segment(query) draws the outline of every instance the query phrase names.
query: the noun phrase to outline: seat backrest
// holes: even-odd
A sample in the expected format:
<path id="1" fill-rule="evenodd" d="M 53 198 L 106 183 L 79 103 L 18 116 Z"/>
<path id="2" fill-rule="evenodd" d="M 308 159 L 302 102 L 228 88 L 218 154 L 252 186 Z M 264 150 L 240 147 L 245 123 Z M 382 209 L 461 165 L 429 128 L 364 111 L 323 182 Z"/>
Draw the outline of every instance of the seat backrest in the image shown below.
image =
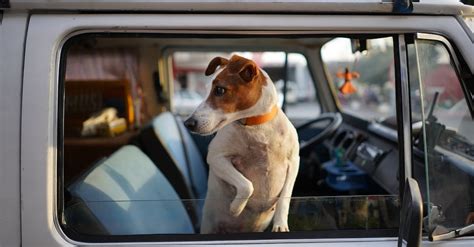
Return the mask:
<path id="1" fill-rule="evenodd" d="M 98 163 L 89 171 L 68 187 L 68 189 L 72 196 L 79 198 L 84 203 L 106 230 L 112 235 L 149 234 L 176 233 L 194 233 L 193 225 L 181 200 L 167 179 L 150 159 L 135 146 L 128 145 L 121 148 L 105 160 Z"/>
<path id="2" fill-rule="evenodd" d="M 191 182 L 190 173 L 187 166 L 185 152 L 183 148 L 182 142 L 178 126 L 177 126 L 173 116 L 170 112 L 164 112 L 159 115 L 153 119 L 152 126 L 154 130 L 157 137 L 164 146 L 168 152 L 173 158 L 176 162 L 177 167 L 182 174 L 188 187 L 191 187 Z"/>
<path id="3" fill-rule="evenodd" d="M 193 191 L 195 198 L 200 199 L 204 199 L 207 191 L 207 168 L 197 147 L 189 133 L 186 129 L 182 121 L 176 119 L 171 112 L 164 112 L 154 119 L 152 124 L 156 135 L 165 148 L 177 163 L 176 165 L 181 172 L 188 187 Z"/>
<path id="4" fill-rule="evenodd" d="M 207 164 L 203 160 L 202 155 L 197 146 L 194 140 L 182 121 L 176 115 L 175 118 L 182 137 L 182 140 L 191 172 L 191 176 L 197 199 L 204 199 L 207 192 L 207 186 L 208 168 Z"/>

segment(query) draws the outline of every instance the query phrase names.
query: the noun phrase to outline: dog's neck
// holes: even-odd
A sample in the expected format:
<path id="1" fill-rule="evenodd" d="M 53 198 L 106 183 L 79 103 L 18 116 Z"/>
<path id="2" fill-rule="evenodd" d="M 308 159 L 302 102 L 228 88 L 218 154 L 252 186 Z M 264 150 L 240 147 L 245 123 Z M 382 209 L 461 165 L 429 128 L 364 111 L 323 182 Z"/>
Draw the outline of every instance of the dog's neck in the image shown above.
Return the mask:
<path id="1" fill-rule="evenodd" d="M 259 125 L 267 122 L 273 119 L 278 113 L 277 98 L 277 91 L 274 84 L 265 71 L 261 70 L 267 81 L 267 85 L 263 87 L 261 97 L 255 105 L 248 109 L 238 113 L 238 124 L 250 126 L 255 125 Z"/>
<path id="2" fill-rule="evenodd" d="M 260 115 L 253 116 L 239 120 L 240 123 L 244 125 L 250 126 L 255 125 L 259 125 L 265 123 L 274 119 L 278 112 L 278 106 L 274 104 L 270 111 L 264 114 Z"/>

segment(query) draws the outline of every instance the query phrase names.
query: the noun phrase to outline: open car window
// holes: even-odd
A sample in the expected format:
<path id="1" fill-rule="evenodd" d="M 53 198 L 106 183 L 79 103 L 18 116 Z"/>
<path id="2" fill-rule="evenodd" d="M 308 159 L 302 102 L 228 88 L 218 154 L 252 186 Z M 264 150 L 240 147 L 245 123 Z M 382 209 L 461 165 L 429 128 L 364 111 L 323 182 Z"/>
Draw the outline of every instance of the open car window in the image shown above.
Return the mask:
<path id="1" fill-rule="evenodd" d="M 179 240 L 197 240 L 204 239 L 200 232 L 205 200 L 209 203 L 223 203 L 221 198 L 207 198 L 209 168 L 206 162 L 208 146 L 213 136 L 198 136 L 188 132 L 182 121 L 207 97 L 212 77 L 203 76 L 209 61 L 216 56 L 228 57 L 235 53 L 253 60 L 271 77 L 279 95 L 279 104 L 294 123 L 302 123 L 330 115 L 339 120 L 337 127 L 320 142 L 300 153 L 301 159 L 300 168 L 290 201 L 289 220 L 290 233 L 271 233 L 271 226 L 262 232 L 231 234 L 224 230 L 218 234 L 211 234 L 205 239 L 239 239 L 245 234 L 246 238 L 275 238 L 288 237 L 335 238 L 397 236 L 399 220 L 398 172 L 397 145 L 367 132 L 349 120 L 342 121 L 338 113 L 323 112 L 317 95 L 319 83 L 329 83 L 314 79 L 311 67 L 325 65 L 302 51 L 311 48 L 316 55 L 324 44 L 323 51 L 336 53 L 341 48 L 324 45 L 329 39 L 337 40 L 344 39 L 333 36 L 298 37 L 242 36 L 236 42 L 224 37 L 165 35 L 100 35 L 88 34 L 70 38 L 64 47 L 61 63 L 63 73 L 60 78 L 62 101 L 60 112 L 60 150 L 58 160 L 59 215 L 61 226 L 70 238 L 87 242 Z M 368 120 L 382 118 L 395 112 L 392 63 L 393 59 L 392 36 L 374 40 L 373 47 L 362 57 L 377 51 L 383 62 L 383 68 L 358 72 L 362 81 L 353 83 L 363 95 L 339 96 L 339 100 L 347 103 L 343 111 L 361 111 Z M 323 132 L 328 122 L 322 121 L 297 129 L 302 143 Z M 354 64 L 354 55 L 343 53 L 336 58 L 346 64 Z M 364 79 L 372 73 L 376 73 L 375 79 Z M 335 66 L 335 74 L 343 64 Z M 227 50 L 212 47 L 232 47 Z M 257 45 L 271 43 L 272 47 Z"/>
<path id="2" fill-rule="evenodd" d="M 211 81 L 204 73 L 209 61 L 213 58 L 218 56 L 225 57 L 230 57 L 234 54 L 238 54 L 253 60 L 270 76 L 275 84 L 278 94 L 278 106 L 284 109 L 285 113 L 293 123 L 300 124 L 311 119 L 318 117 L 321 111 L 316 92 L 314 81 L 308 67 L 306 58 L 301 53 L 289 53 L 281 51 L 237 51 L 216 52 L 208 51 L 176 51 L 172 53 L 172 63 L 174 94 L 172 97 L 173 106 L 172 111 L 184 118 L 189 116 L 196 108 L 208 95 Z"/>

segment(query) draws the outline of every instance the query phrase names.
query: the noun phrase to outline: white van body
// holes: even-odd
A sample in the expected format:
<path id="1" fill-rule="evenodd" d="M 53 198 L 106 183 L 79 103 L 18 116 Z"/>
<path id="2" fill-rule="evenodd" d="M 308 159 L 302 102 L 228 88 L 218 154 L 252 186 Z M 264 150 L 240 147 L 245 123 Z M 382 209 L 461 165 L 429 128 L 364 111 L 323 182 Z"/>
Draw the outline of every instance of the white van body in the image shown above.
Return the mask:
<path id="1" fill-rule="evenodd" d="M 45 0 L 9 0 L 0 2 L 0 114 L 0 246 L 46 246 L 105 245 L 77 242 L 70 239 L 61 231 L 56 213 L 57 201 L 56 193 L 58 92 L 59 62 L 63 45 L 67 39 L 80 33 L 101 32 L 218 33 L 222 34 L 249 33 L 270 34 L 303 33 L 403 33 L 416 32 L 440 34 L 450 40 L 459 50 L 470 69 L 474 74 L 474 34 L 462 21 L 461 15 L 473 13 L 474 8 L 461 4 L 415 3 L 413 15 L 391 15 L 392 3 L 384 1 L 361 1 L 341 4 L 345 1 L 248 1 L 244 3 L 233 1 L 137 1 L 102 0 L 90 1 L 68 0 L 49 1 Z M 334 246 L 395 246 L 398 238 L 345 238 L 341 239 L 293 239 L 136 243 L 110 243 L 110 245 L 203 245 L 210 244 L 225 245 Z M 423 239 L 422 246 L 474 246 L 474 237 L 465 237 L 447 241 L 433 242 Z M 332 12 L 332 15 L 318 15 L 322 12 Z M 353 15 L 345 15 L 348 11 Z"/>

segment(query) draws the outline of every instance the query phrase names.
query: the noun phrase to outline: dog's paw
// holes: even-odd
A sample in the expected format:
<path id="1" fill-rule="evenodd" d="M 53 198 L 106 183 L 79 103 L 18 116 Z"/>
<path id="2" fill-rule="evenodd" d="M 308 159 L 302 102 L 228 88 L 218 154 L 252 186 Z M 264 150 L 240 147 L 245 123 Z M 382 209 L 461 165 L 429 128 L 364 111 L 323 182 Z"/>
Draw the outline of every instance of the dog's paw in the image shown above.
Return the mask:
<path id="1" fill-rule="evenodd" d="M 243 183 L 237 190 L 236 196 L 232 202 L 230 206 L 230 212 L 232 216 L 236 217 L 240 215 L 246 206 L 249 199 L 253 193 L 254 190 L 253 185 L 250 181 L 247 181 L 247 184 Z"/>
<path id="2" fill-rule="evenodd" d="M 287 224 L 274 224 L 272 230 L 272 232 L 289 232 L 289 228 Z"/>
<path id="3" fill-rule="evenodd" d="M 246 197 L 245 199 L 239 198 L 235 198 L 232 202 L 230 206 L 230 212 L 233 217 L 238 217 L 242 212 L 247 204 L 248 200 Z"/>

